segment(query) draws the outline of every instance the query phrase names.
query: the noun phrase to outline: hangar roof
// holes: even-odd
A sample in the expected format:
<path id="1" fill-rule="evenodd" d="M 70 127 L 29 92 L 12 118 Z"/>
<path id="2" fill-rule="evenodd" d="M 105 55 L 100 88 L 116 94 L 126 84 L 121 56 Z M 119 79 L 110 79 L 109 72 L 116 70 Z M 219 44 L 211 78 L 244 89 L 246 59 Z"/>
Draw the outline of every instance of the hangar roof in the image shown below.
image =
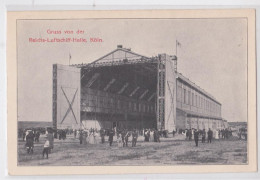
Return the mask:
<path id="1" fill-rule="evenodd" d="M 71 66 L 74 66 L 82 69 L 83 72 L 82 77 L 83 78 L 85 74 L 89 72 L 93 68 L 99 68 L 112 66 L 133 65 L 135 65 L 135 72 L 141 73 L 145 76 L 151 76 L 156 70 L 157 65 L 158 61 L 158 57 L 149 57 L 133 52 L 131 49 L 127 48 L 123 48 L 123 46 L 118 44 L 117 49 L 116 49 L 90 63 L 75 64 Z M 184 76 L 180 73 L 177 72 L 177 77 L 192 87 L 196 89 L 217 103 L 221 105 L 213 96 L 200 87 Z M 141 67 L 137 69 L 137 65 Z"/>
<path id="2" fill-rule="evenodd" d="M 112 66 L 129 64 L 148 63 L 157 63 L 157 61 L 155 57 L 148 57 L 134 52 L 130 49 L 124 48 L 120 45 L 118 45 L 116 49 L 105 55 L 99 58 L 91 63 L 85 64 L 75 64 L 74 66 L 82 68 L 96 67 L 105 66 Z"/>

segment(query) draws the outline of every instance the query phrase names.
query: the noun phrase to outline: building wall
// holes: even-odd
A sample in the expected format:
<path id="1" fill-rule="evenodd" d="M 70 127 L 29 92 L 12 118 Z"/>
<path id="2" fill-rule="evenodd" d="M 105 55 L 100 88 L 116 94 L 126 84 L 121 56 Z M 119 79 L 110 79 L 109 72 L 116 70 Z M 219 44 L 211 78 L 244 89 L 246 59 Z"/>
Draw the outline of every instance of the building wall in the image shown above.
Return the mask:
<path id="1" fill-rule="evenodd" d="M 53 123 L 54 129 L 58 128 L 76 128 L 80 127 L 80 90 L 81 92 L 80 83 L 80 78 L 81 76 L 80 69 L 78 68 L 65 65 L 54 64 L 53 67 Z"/>
<path id="2" fill-rule="evenodd" d="M 178 109 L 176 109 L 176 125 L 177 129 L 184 129 L 182 130 L 186 129 L 187 125 L 185 124 L 187 123 L 186 120 L 186 114 L 185 112 Z"/>
<path id="3" fill-rule="evenodd" d="M 177 90 L 176 94 L 177 98 L 177 108 L 194 112 L 202 114 L 206 116 L 208 116 L 221 119 L 221 105 L 210 98 L 208 97 L 204 94 L 193 87 L 184 82 L 178 78 L 177 81 Z"/>
<path id="4" fill-rule="evenodd" d="M 221 116 L 221 105 L 194 87 L 178 78 L 176 83 L 177 87 L 176 97 L 177 95 L 177 111 L 176 120 L 177 128 L 186 129 L 192 128 L 199 129 L 204 129 L 208 130 L 210 127 L 214 131 L 218 129 L 222 129 L 228 126 L 226 122 L 224 122 Z"/>

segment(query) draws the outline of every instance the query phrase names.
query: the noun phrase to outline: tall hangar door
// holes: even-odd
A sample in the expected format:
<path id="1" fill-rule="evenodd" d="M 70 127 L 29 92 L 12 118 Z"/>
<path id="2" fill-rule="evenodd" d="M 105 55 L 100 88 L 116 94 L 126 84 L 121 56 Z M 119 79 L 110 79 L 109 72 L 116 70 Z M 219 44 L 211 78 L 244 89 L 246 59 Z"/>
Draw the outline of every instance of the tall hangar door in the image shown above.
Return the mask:
<path id="1" fill-rule="evenodd" d="M 80 86 L 80 79 L 81 75 L 80 68 L 73 67 L 66 65 L 53 64 L 53 124 L 54 130 L 58 129 L 69 128 L 79 128 L 80 126 Z"/>
<path id="2" fill-rule="evenodd" d="M 169 132 L 176 131 L 176 77 L 175 73 L 174 62 L 171 58 L 171 57 L 166 54 L 160 54 L 159 56 L 158 69 L 158 74 L 157 95 L 157 128 L 160 130 L 168 130 Z"/>

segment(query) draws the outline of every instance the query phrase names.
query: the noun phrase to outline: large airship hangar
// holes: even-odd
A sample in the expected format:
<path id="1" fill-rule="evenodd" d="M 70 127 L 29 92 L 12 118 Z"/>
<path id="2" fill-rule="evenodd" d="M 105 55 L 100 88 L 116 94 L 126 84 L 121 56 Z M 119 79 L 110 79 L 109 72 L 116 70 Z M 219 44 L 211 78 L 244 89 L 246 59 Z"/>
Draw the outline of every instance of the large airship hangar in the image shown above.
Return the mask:
<path id="1" fill-rule="evenodd" d="M 206 129 L 210 128 L 214 130 L 224 128 L 228 122 L 221 117 L 221 103 L 210 94 L 177 71 L 177 57 L 164 54 L 160 54 L 154 57 L 148 57 L 134 52 L 130 49 L 125 48 L 119 44 L 115 50 L 88 64 L 79 64 L 67 65 L 53 64 L 53 83 L 52 112 L 53 123 L 54 129 L 73 128 L 89 128 L 99 129 L 103 128 L 108 129 L 114 128 L 121 129 L 145 129 L 152 128 L 160 130 L 167 130 L 170 132 L 180 129 Z"/>

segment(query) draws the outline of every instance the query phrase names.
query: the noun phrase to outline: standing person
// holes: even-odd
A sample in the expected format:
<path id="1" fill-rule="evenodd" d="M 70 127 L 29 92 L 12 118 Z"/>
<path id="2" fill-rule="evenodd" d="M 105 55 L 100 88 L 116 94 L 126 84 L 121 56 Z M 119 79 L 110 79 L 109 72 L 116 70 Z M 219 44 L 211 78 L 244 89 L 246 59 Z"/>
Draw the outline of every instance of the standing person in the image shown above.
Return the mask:
<path id="1" fill-rule="evenodd" d="M 43 153 L 42 151 L 42 155 L 43 159 L 46 153 L 46 158 L 48 159 L 49 148 L 50 144 L 47 136 L 46 135 L 46 140 L 44 144 Z"/>
<path id="2" fill-rule="evenodd" d="M 136 147 L 136 143 L 137 141 L 138 135 L 135 129 L 134 132 L 132 134 L 132 147 Z"/>
<path id="3" fill-rule="evenodd" d="M 160 142 L 160 136 L 158 131 L 157 128 L 154 132 L 154 142 Z"/>
<path id="4" fill-rule="evenodd" d="M 25 141 L 26 134 L 26 130 L 24 128 L 22 135 L 23 141 Z"/>
<path id="5" fill-rule="evenodd" d="M 126 145 L 125 138 L 126 134 L 126 130 L 124 128 L 121 134 L 122 135 L 122 139 L 123 147 L 127 146 Z"/>
<path id="6" fill-rule="evenodd" d="M 189 138 L 189 130 L 187 129 L 185 130 L 186 140 L 190 139 Z"/>
<path id="7" fill-rule="evenodd" d="M 173 138 L 175 136 L 176 132 L 178 132 L 176 128 L 176 131 L 173 130 L 172 135 L 173 133 Z"/>
<path id="8" fill-rule="evenodd" d="M 31 130 L 28 130 L 28 135 L 24 138 L 26 138 L 26 144 L 25 145 L 27 149 L 27 153 L 30 154 L 28 153 L 33 153 L 34 142 L 34 138 L 33 133 Z"/>
<path id="9" fill-rule="evenodd" d="M 52 149 L 53 151 L 54 145 L 54 138 L 53 134 L 52 129 L 49 129 L 47 132 L 49 133 L 46 135 L 48 139 L 49 143 L 49 148 L 48 149 L 50 154 Z"/>
<path id="10" fill-rule="evenodd" d="M 197 148 L 198 147 L 199 135 L 199 131 L 198 133 L 197 129 L 195 129 L 194 133 L 194 137 L 195 143 Z"/>
<path id="11" fill-rule="evenodd" d="M 40 133 L 41 132 L 37 131 L 35 137 L 35 142 L 39 142 Z"/>
<path id="12" fill-rule="evenodd" d="M 83 133 L 81 129 L 79 132 L 79 136 L 80 144 L 82 144 L 83 138 Z"/>
<path id="13" fill-rule="evenodd" d="M 225 139 L 228 139 L 229 137 L 228 129 L 226 127 L 225 132 Z"/>
<path id="14" fill-rule="evenodd" d="M 119 147 L 123 147 L 122 138 L 122 134 L 119 132 L 117 140 L 118 146 Z"/>
<path id="15" fill-rule="evenodd" d="M 97 144 L 98 143 L 97 139 L 98 139 L 97 135 L 98 137 L 97 129 L 95 129 L 93 133 L 94 144 Z"/>
<path id="16" fill-rule="evenodd" d="M 194 137 L 194 131 L 195 131 L 192 127 L 191 134 L 191 138 L 193 141 Z"/>
<path id="17" fill-rule="evenodd" d="M 225 130 L 223 129 L 221 130 L 222 138 L 223 139 L 225 139 Z"/>
<path id="18" fill-rule="evenodd" d="M 82 134 L 82 144 L 85 145 L 87 144 L 86 137 L 87 139 L 86 132 L 87 131 L 83 131 Z"/>
<path id="19" fill-rule="evenodd" d="M 105 132 L 103 128 L 100 130 L 101 141 L 102 145 L 105 141 Z"/>
<path id="20" fill-rule="evenodd" d="M 129 131 L 126 131 L 126 133 L 124 137 L 125 146 L 128 147 L 128 140 L 130 135 Z"/>
<path id="21" fill-rule="evenodd" d="M 114 133 L 113 129 L 109 131 L 109 137 L 108 142 L 109 140 L 109 145 L 112 146 Z"/>
<path id="22" fill-rule="evenodd" d="M 219 132 L 220 131 L 216 130 L 215 135 L 215 139 L 218 140 L 219 138 Z"/>
<path id="23" fill-rule="evenodd" d="M 152 142 L 152 137 L 154 140 L 154 131 L 153 128 L 150 132 L 149 141 Z"/>
<path id="24" fill-rule="evenodd" d="M 74 138 L 75 140 L 77 135 L 77 130 L 75 129 L 73 130 Z"/>
<path id="25" fill-rule="evenodd" d="M 157 130 L 155 129 L 153 134 L 154 142 L 157 142 Z"/>
<path id="26" fill-rule="evenodd" d="M 190 128 L 188 131 L 189 140 L 192 140 L 192 130 Z"/>
<path id="27" fill-rule="evenodd" d="M 212 139 L 213 133 L 209 127 L 208 134 L 208 143 L 211 143 Z"/>
<path id="28" fill-rule="evenodd" d="M 149 142 L 149 133 L 147 129 L 146 129 L 144 133 L 145 141 L 148 142 Z"/>
<path id="29" fill-rule="evenodd" d="M 61 130 L 58 130 L 58 135 L 60 141 L 62 136 Z M 46 135 L 48 133 L 46 130 Z"/>
<path id="30" fill-rule="evenodd" d="M 206 132 L 205 129 L 203 129 L 202 134 L 202 143 L 205 143 L 206 136 Z"/>
<path id="31" fill-rule="evenodd" d="M 94 133 L 91 129 L 89 136 L 89 142 L 90 144 L 94 144 L 95 143 L 94 140 L 95 142 L 94 137 Z"/>

